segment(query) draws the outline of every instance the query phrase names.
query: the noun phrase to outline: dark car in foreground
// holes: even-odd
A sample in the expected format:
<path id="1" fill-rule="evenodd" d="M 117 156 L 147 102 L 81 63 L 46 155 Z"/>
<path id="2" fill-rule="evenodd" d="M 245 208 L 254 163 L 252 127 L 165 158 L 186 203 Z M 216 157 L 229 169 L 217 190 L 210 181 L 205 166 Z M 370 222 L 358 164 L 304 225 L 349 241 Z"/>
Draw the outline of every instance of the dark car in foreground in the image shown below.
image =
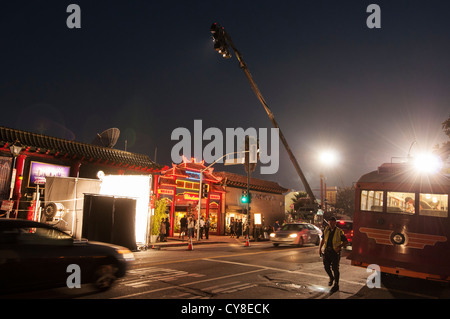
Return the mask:
<path id="1" fill-rule="evenodd" d="M 274 246 L 277 246 L 281 244 L 294 245 L 300 247 L 305 244 L 312 243 L 317 245 L 320 243 L 322 232 L 319 228 L 311 224 L 307 223 L 291 223 L 283 225 L 279 230 L 275 232 L 270 234 L 270 239 Z"/>
<path id="2" fill-rule="evenodd" d="M 127 248 L 110 244 L 97 242 L 90 242 L 86 240 L 76 240 L 69 235 L 50 225 L 26 220 L 14 219 L 0 219 L 0 293 L 6 293 L 36 289 L 66 286 L 70 287 L 73 283 L 93 283 L 98 290 L 105 290 L 111 287 L 116 278 L 123 277 L 134 257 L 133 253 Z"/>

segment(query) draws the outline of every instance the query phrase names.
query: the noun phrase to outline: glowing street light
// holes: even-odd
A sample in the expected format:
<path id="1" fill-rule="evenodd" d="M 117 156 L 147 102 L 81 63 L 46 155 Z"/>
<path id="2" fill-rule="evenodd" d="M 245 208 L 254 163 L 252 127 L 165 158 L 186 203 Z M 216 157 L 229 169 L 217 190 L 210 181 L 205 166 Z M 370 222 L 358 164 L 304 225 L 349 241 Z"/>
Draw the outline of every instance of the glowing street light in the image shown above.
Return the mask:
<path id="1" fill-rule="evenodd" d="M 322 152 L 319 155 L 319 159 L 321 163 L 327 166 L 333 166 L 339 163 L 339 157 L 336 151 L 332 150 L 327 150 Z"/>
<path id="2" fill-rule="evenodd" d="M 324 165 L 328 167 L 336 166 L 337 165 L 339 161 L 339 157 L 337 152 L 333 150 L 324 150 L 326 151 L 322 151 L 319 155 L 319 161 Z M 326 182 L 325 184 L 325 188 L 323 184 L 324 177 L 323 173 L 320 173 L 320 177 L 321 199 L 321 204 L 322 208 L 325 212 L 327 211 L 326 202 Z M 325 190 L 325 199 L 324 196 L 324 188 Z"/>

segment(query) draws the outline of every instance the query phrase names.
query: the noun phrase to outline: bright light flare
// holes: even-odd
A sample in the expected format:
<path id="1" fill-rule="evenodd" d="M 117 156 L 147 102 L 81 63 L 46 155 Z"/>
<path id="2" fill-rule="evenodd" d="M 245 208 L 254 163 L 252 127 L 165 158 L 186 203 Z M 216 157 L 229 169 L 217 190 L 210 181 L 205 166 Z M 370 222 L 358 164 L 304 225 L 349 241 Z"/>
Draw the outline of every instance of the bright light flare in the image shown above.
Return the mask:
<path id="1" fill-rule="evenodd" d="M 100 194 L 128 197 L 136 199 L 135 231 L 136 243 L 146 243 L 147 227 L 149 212 L 149 200 L 150 194 L 151 176 L 147 175 L 107 175 L 103 177 L 100 192 Z"/>
<path id="2" fill-rule="evenodd" d="M 442 161 L 440 157 L 431 153 L 423 153 L 415 157 L 413 163 L 416 170 L 421 173 L 431 174 L 439 172 L 442 169 L 443 165 Z"/>
<path id="3" fill-rule="evenodd" d="M 339 163 L 339 156 L 337 152 L 333 150 L 326 150 L 328 151 L 324 151 L 319 154 L 319 159 L 321 163 L 326 165 L 329 166 L 333 166 Z"/>

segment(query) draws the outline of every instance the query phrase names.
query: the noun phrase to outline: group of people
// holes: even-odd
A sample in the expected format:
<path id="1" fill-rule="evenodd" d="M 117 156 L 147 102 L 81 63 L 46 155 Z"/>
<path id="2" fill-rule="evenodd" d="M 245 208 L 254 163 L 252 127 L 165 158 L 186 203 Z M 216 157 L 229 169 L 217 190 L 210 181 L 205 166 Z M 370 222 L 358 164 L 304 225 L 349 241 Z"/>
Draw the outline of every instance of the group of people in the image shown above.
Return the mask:
<path id="1" fill-rule="evenodd" d="M 244 226 L 241 218 L 236 220 L 232 219 L 229 226 L 230 228 L 230 237 L 233 238 L 236 236 L 236 238 L 239 238 L 242 234 L 242 236 L 246 236 L 247 234 L 247 228 L 244 229 Z"/>
<path id="2" fill-rule="evenodd" d="M 187 235 L 189 239 L 194 238 L 196 230 L 197 230 L 195 217 L 191 216 L 188 218 L 185 214 L 180 220 L 180 229 L 179 238 L 182 238 L 183 241 L 185 236 Z M 205 239 L 209 239 L 209 231 L 211 223 L 210 222 L 209 218 L 204 219 L 202 215 L 199 221 L 199 238 L 203 240 L 203 234 L 205 235 Z"/>

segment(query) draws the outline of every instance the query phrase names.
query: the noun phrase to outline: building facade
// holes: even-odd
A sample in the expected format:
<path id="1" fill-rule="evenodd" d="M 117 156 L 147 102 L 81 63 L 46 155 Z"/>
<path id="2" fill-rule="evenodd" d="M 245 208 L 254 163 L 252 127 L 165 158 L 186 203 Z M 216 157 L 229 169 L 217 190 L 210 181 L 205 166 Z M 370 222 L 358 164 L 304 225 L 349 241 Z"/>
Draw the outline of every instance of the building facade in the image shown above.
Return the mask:
<path id="1" fill-rule="evenodd" d="M 197 162 L 193 159 L 169 167 L 160 165 L 152 161 L 148 156 L 105 147 L 58 138 L 4 127 L 0 127 L 0 200 L 2 206 L 0 217 L 20 218 L 37 220 L 36 211 L 33 206 L 38 193 L 45 206 L 46 177 L 70 177 L 82 179 L 97 179 L 99 171 L 106 175 L 152 175 L 152 195 L 150 209 L 154 204 L 154 200 L 168 198 L 167 215 L 170 221 L 170 237 L 180 232 L 180 220 L 184 215 L 198 218 L 198 205 L 201 204 L 200 214 L 211 222 L 210 233 L 220 235 L 229 234 L 231 222 L 239 219 L 246 223 L 248 218 L 253 229 L 258 229 L 266 225 L 273 225 L 276 219 L 282 221 L 284 214 L 284 193 L 288 191 L 277 183 L 260 179 L 250 178 L 250 192 L 252 196 L 250 207 L 250 215 L 247 214 L 247 206 L 241 203 L 242 190 L 247 189 L 247 176 L 226 172 L 215 172 L 213 168 L 206 168 L 205 162 Z M 199 200 L 200 174 L 202 174 L 202 184 L 206 184 L 208 189 L 207 195 Z"/>
<path id="2" fill-rule="evenodd" d="M 242 191 L 247 189 L 247 176 L 226 172 L 217 172 L 212 168 L 206 168 L 204 162 L 196 162 L 194 158 L 179 164 L 172 164 L 172 168 L 164 170 L 155 178 L 157 199 L 168 198 L 167 215 L 170 221 L 170 231 L 169 236 L 178 236 L 180 229 L 180 219 L 184 216 L 198 220 L 198 205 L 201 201 L 201 217 L 209 219 L 211 224 L 210 233 L 218 235 L 229 235 L 231 223 L 240 220 L 245 225 L 249 219 L 251 228 L 251 235 L 256 236 L 264 226 L 272 226 L 276 220 L 282 221 L 284 217 L 284 193 L 289 190 L 281 187 L 278 183 L 254 178 L 250 178 L 250 192 L 252 197 L 250 205 L 250 217 L 247 213 L 247 205 L 241 202 Z M 207 196 L 199 200 L 200 174 L 202 174 L 202 184 L 207 184 L 208 190 Z"/>
<path id="3" fill-rule="evenodd" d="M 45 176 L 74 177 L 95 179 L 100 170 L 106 174 L 125 175 L 157 174 L 163 167 L 150 160 L 148 156 L 100 146 L 63 139 L 4 127 L 0 127 L 0 199 L 2 206 L 0 217 L 30 218 L 31 208 L 38 189 L 40 198 L 45 198 Z"/>
<path id="4" fill-rule="evenodd" d="M 220 183 L 222 179 L 213 172 L 213 168 L 206 168 L 203 162 L 196 162 L 193 158 L 190 161 L 186 160 L 182 163 L 178 164 L 172 164 L 172 168 L 163 170 L 160 176 L 155 176 L 155 189 L 156 199 L 165 198 L 168 200 L 167 212 L 170 223 L 169 237 L 180 233 L 180 221 L 183 216 L 189 217 L 193 217 L 198 221 L 198 206 L 200 201 L 201 205 L 201 216 L 204 218 L 209 218 L 211 226 L 209 232 L 212 234 L 220 234 L 222 209 L 223 196 L 225 192 Z M 208 191 L 207 196 L 203 197 L 199 202 L 200 177 L 202 173 L 202 183 L 207 185 Z"/>
<path id="5" fill-rule="evenodd" d="M 247 189 L 247 176 L 228 172 L 216 172 L 216 176 L 222 177 L 221 184 L 225 192 L 224 196 L 222 212 L 222 225 L 221 234 L 230 234 L 230 226 L 233 221 L 240 220 L 245 225 L 249 219 L 250 231 L 250 235 L 257 237 L 262 235 L 264 227 L 272 227 L 277 219 L 281 224 L 285 215 L 285 198 L 284 194 L 290 190 L 281 186 L 276 182 L 255 178 L 250 178 L 250 185 L 249 187 L 251 196 L 250 209 L 250 214 L 247 213 L 247 204 L 241 202 L 242 193 Z"/>

